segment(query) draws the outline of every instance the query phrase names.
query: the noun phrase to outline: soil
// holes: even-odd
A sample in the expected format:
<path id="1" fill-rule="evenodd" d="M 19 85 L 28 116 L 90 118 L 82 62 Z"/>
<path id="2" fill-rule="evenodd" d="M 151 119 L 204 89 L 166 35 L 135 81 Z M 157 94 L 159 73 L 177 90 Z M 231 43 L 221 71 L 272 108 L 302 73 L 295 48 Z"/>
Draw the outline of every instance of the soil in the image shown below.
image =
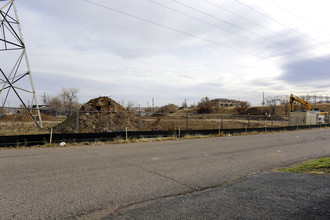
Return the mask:
<path id="1" fill-rule="evenodd" d="M 14 114 L 8 115 L 2 115 L 4 116 L 0 117 L 0 121 L 8 121 L 12 122 L 15 118 L 15 121 L 20 122 L 33 122 L 33 120 L 27 111 L 23 114 L 19 113 L 15 115 Z M 45 115 L 41 113 L 41 119 L 44 121 L 53 121 L 56 119 L 53 116 Z M 32 112 L 32 115 L 34 115 L 34 112 Z M 39 120 L 37 115 L 37 118 L 35 119 Z"/>
<path id="2" fill-rule="evenodd" d="M 79 132 L 87 133 L 100 132 L 108 132 L 118 130 L 124 130 L 126 127 L 130 130 L 138 130 L 139 126 L 139 122 L 138 118 L 132 113 L 128 111 L 122 106 L 110 98 L 108 97 L 101 97 L 92 99 L 81 107 L 79 111 L 79 116 L 77 117 L 77 113 L 73 114 L 64 121 L 58 125 L 59 131 L 61 133 L 71 133 L 76 132 L 76 121 L 78 117 L 79 120 Z"/>

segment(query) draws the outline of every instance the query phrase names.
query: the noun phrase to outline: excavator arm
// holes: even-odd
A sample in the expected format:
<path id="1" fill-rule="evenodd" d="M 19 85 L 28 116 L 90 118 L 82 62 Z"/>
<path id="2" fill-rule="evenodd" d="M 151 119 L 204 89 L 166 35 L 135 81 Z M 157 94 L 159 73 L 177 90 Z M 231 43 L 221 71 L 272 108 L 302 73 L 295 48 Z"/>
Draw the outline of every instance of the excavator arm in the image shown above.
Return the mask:
<path id="1" fill-rule="evenodd" d="M 307 109 L 307 110 L 311 111 L 312 109 L 311 104 L 306 101 L 298 97 L 293 95 L 292 93 L 290 96 L 290 111 L 293 111 L 291 112 L 295 111 L 294 104 L 295 100 L 296 101 L 300 103 L 306 107 Z"/>

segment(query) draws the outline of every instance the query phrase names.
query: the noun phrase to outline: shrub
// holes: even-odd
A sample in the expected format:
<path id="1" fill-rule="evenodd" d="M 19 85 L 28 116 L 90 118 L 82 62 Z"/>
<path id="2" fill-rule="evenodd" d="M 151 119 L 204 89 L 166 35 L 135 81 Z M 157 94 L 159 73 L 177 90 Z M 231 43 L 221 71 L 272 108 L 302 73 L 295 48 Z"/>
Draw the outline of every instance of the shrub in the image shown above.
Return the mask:
<path id="1" fill-rule="evenodd" d="M 203 97 L 199 103 L 198 102 L 197 109 L 197 113 L 202 114 L 208 114 L 217 112 L 218 108 L 218 104 L 214 101 L 208 99 L 210 98 L 207 97 Z"/>
<path id="2" fill-rule="evenodd" d="M 174 113 L 178 111 L 179 107 L 174 104 L 170 104 L 163 106 L 158 109 L 156 113 Z"/>

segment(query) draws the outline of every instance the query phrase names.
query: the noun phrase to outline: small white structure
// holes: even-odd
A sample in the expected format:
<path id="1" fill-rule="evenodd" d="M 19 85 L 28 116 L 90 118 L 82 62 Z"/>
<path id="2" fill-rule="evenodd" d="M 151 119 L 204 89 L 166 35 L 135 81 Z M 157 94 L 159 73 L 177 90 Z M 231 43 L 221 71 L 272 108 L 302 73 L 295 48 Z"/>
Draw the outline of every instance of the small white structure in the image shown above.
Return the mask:
<path id="1" fill-rule="evenodd" d="M 312 111 L 300 112 L 294 111 L 296 112 L 290 112 L 289 123 L 290 126 L 305 125 L 316 125 L 322 123 L 326 123 L 325 116 L 320 114 L 322 112 L 318 111 Z"/>

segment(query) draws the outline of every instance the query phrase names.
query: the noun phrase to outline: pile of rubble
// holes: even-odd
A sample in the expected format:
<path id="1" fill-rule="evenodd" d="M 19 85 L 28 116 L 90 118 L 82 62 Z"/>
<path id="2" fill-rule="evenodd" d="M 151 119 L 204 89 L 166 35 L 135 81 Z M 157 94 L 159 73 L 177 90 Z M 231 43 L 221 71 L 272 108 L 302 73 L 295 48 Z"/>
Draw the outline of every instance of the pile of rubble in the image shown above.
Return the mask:
<path id="1" fill-rule="evenodd" d="M 132 113 L 128 111 L 122 106 L 110 98 L 108 97 L 100 97 L 91 100 L 85 104 L 80 108 L 79 113 L 72 115 L 63 122 L 58 125 L 58 131 L 61 133 L 71 133 L 76 132 L 77 125 L 79 128 L 79 132 L 87 133 L 100 132 L 107 132 L 119 130 L 124 130 L 126 127 L 130 130 L 138 130 L 139 126 L 139 122 L 137 117 Z"/>

